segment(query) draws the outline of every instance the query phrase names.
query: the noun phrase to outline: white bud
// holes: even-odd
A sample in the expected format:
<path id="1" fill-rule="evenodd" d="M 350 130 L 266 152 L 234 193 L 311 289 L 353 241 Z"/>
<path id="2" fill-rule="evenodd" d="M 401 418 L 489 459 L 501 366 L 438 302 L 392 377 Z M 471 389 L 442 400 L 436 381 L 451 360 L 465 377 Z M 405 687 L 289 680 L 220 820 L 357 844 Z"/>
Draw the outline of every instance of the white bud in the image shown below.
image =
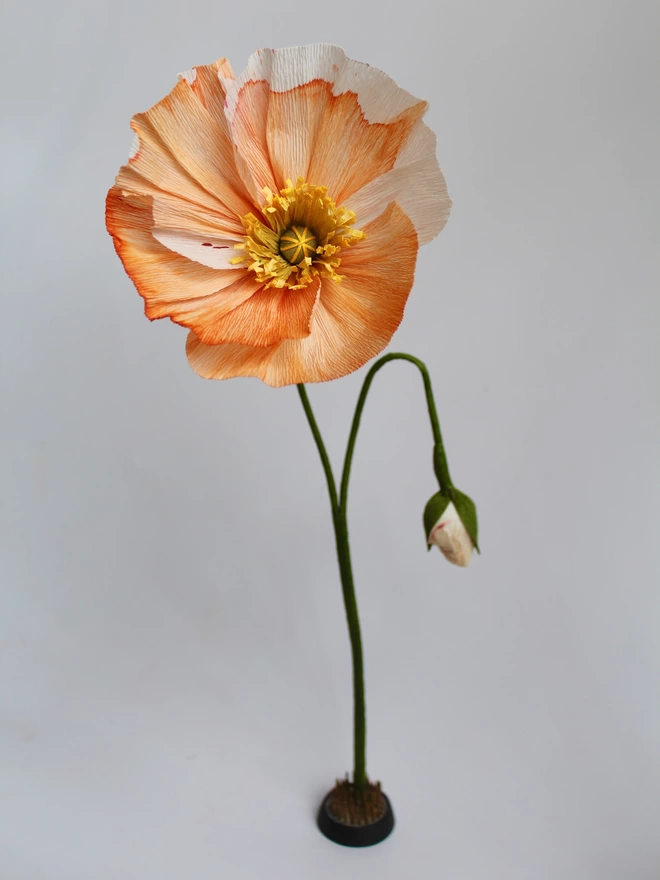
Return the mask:
<path id="1" fill-rule="evenodd" d="M 474 545 L 453 503 L 450 502 L 437 522 L 432 528 L 428 537 L 429 546 L 434 543 L 451 563 L 464 567 L 468 566 L 472 556 Z"/>

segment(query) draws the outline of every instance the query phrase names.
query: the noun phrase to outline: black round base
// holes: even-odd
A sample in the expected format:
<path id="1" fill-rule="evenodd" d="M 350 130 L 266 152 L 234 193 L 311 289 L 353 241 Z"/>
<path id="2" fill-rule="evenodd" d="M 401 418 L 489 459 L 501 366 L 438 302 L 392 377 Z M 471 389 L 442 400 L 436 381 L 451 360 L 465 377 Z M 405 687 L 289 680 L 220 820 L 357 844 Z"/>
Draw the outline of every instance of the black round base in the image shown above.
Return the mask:
<path id="1" fill-rule="evenodd" d="M 317 821 L 318 826 L 323 835 L 332 841 L 344 846 L 355 847 L 363 847 L 375 845 L 387 838 L 394 828 L 394 816 L 389 799 L 383 794 L 386 806 L 385 813 L 376 821 L 370 824 L 358 826 L 345 824 L 337 820 L 329 813 L 327 806 L 331 791 L 324 799 L 319 810 Z"/>

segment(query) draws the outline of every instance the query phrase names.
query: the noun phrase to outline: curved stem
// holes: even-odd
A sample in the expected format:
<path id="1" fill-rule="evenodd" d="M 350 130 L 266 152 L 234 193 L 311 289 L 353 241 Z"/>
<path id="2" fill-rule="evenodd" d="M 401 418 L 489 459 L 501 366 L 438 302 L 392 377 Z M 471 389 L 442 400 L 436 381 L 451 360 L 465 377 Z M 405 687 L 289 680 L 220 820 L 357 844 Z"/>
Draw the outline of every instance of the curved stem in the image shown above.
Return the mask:
<path id="1" fill-rule="evenodd" d="M 354 695 L 354 767 L 353 780 L 356 787 L 362 791 L 366 785 L 366 714 L 363 657 L 360 626 L 352 570 L 348 532 L 345 510 L 339 505 L 334 477 L 328 455 L 310 403 L 304 385 L 299 383 L 298 390 L 306 416 L 316 443 L 325 473 L 331 503 L 342 590 L 352 652 L 353 687 Z"/>
<path id="2" fill-rule="evenodd" d="M 429 374 L 426 365 L 420 360 L 411 355 L 404 353 L 390 353 L 377 360 L 366 375 L 358 400 L 350 433 L 345 457 L 340 490 L 340 507 L 346 511 L 351 468 L 354 450 L 362 413 L 371 384 L 378 371 L 389 362 L 395 360 L 403 360 L 414 364 L 419 370 L 423 379 L 429 416 L 434 439 L 434 460 L 436 464 L 436 470 L 442 489 L 446 489 L 452 485 L 443 442 Z"/>
<path id="3" fill-rule="evenodd" d="M 333 517 L 338 504 L 338 500 L 335 482 L 329 458 L 319 429 L 314 416 L 304 384 L 297 384 L 298 392 L 314 438 L 322 463 L 325 472 L 328 489 L 333 512 Z"/>
<path id="4" fill-rule="evenodd" d="M 387 363 L 393 360 L 403 360 L 413 363 L 421 372 L 424 384 L 434 441 L 434 465 L 442 489 L 450 487 L 451 483 L 429 374 L 425 364 L 413 356 L 403 353 L 392 353 L 384 356 L 373 365 L 367 374 L 358 399 L 347 446 L 339 498 L 330 461 L 304 385 L 300 383 L 297 387 L 324 469 L 331 504 L 342 590 L 352 652 L 353 687 L 354 695 L 354 768 L 353 781 L 358 790 L 363 790 L 367 784 L 366 767 L 366 712 L 362 642 L 352 569 L 348 532 L 347 515 L 348 490 L 353 454 L 362 413 L 371 384 L 377 372 Z"/>

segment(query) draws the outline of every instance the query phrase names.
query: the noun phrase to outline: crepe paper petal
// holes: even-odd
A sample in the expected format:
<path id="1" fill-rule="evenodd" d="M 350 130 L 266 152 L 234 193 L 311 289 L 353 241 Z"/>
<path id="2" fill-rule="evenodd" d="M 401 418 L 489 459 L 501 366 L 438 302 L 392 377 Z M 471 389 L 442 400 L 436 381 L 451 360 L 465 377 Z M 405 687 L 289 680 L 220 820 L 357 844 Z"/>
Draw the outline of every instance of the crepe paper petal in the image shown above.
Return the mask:
<path id="1" fill-rule="evenodd" d="M 303 339 L 288 340 L 256 351 L 249 346 L 204 345 L 194 334 L 188 337 L 187 352 L 190 365 L 203 377 L 217 379 L 254 375 L 273 386 L 330 380 L 353 372 L 381 351 L 388 343 L 401 321 L 406 301 L 412 285 L 417 247 L 417 237 L 410 220 L 398 206 L 392 205 L 380 217 L 367 227 L 365 240 L 348 253 L 345 279 L 340 283 L 322 279 L 320 294 L 312 314 L 310 334 Z"/>

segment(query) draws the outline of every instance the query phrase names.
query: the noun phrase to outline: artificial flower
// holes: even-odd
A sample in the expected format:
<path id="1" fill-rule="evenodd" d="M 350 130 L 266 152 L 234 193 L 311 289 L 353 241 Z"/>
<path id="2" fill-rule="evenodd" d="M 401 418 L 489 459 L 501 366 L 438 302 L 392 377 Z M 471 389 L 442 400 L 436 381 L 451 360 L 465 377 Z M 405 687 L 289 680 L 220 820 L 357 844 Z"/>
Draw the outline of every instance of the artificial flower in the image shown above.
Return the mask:
<path id="1" fill-rule="evenodd" d="M 451 204 L 435 153 L 436 137 L 421 119 L 428 105 L 399 87 L 380 70 L 347 58 L 339 47 L 322 44 L 281 50 L 263 49 L 252 55 L 244 72 L 236 79 L 226 58 L 185 72 L 168 96 L 130 122 L 136 136 L 127 165 L 122 166 L 107 199 L 106 221 L 120 259 L 144 300 L 149 319 L 168 318 L 188 328 L 187 355 L 192 368 L 206 379 L 256 375 L 271 386 L 330 380 L 353 372 L 384 349 L 400 323 L 412 284 L 419 245 L 430 241 L 446 224 Z"/>

